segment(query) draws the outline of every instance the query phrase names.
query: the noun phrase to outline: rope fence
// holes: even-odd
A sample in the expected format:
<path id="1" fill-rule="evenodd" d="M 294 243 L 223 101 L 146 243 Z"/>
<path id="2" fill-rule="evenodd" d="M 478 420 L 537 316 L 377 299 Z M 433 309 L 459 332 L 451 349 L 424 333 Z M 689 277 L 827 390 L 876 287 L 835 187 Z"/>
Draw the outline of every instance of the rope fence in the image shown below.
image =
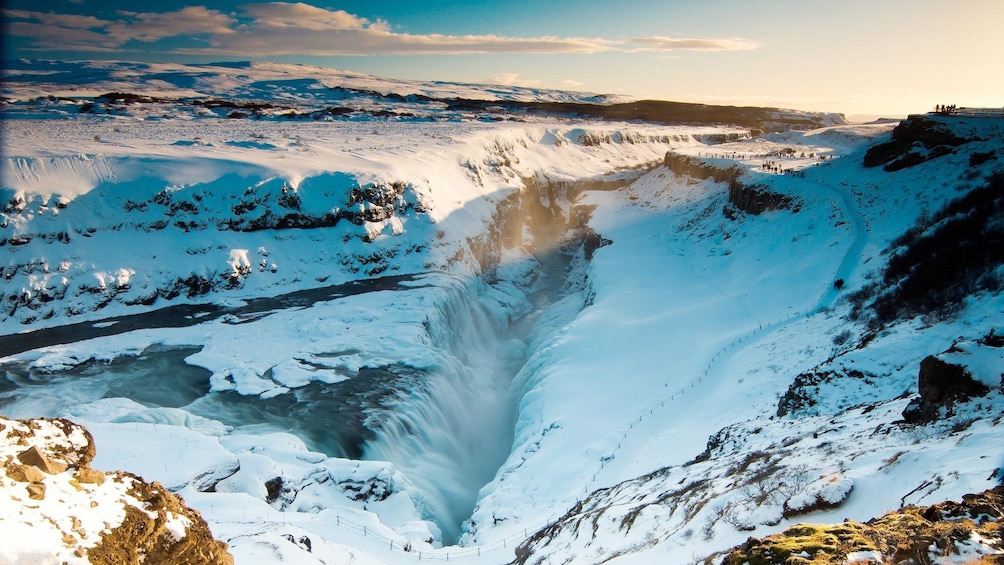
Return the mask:
<path id="1" fill-rule="evenodd" d="M 436 549 L 415 549 L 410 543 L 388 537 L 365 525 L 354 522 L 340 516 L 335 516 L 335 526 L 360 534 L 366 538 L 374 540 L 385 546 L 390 551 L 410 556 L 420 561 L 454 561 L 478 557 L 500 550 L 514 548 L 528 539 L 538 531 L 555 523 L 562 514 L 553 516 L 547 520 L 524 528 L 522 533 L 514 534 L 488 544 L 468 547 L 453 546 Z M 250 532 L 231 537 L 226 541 L 231 542 L 235 539 L 254 536 L 266 533 L 269 529 L 261 529 L 260 531 Z M 300 521 L 295 519 L 286 521 L 290 516 L 283 511 L 283 523 L 294 525 Z M 252 517 L 250 521 L 245 511 L 243 521 L 258 524 L 263 522 Z"/>

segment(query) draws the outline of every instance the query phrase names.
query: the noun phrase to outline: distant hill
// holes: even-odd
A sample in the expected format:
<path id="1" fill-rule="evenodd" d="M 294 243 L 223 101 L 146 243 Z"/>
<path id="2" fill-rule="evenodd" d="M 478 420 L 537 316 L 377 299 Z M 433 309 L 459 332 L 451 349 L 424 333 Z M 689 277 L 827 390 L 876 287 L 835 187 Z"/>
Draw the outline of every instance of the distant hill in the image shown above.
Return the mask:
<path id="1" fill-rule="evenodd" d="M 480 121 L 525 120 L 539 117 L 612 121 L 640 121 L 664 124 L 719 124 L 736 125 L 766 132 L 815 128 L 847 123 L 840 114 L 753 107 L 722 106 L 653 100 L 633 101 L 616 96 L 508 86 L 396 80 L 319 67 L 265 63 L 218 63 L 195 65 L 91 61 L 75 62 L 20 60 L 5 63 L 3 94 L 7 112 L 106 113 L 124 115 L 144 114 L 144 108 L 181 104 L 180 112 L 206 116 L 207 112 L 226 118 L 334 120 L 339 119 L 446 120 L 476 120 Z"/>

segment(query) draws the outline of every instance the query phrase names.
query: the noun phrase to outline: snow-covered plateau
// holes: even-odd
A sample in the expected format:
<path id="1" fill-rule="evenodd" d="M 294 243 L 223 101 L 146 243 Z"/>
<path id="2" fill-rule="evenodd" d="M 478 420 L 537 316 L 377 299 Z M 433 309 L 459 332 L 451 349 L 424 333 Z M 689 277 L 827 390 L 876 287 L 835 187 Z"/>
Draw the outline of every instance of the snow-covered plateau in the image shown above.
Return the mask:
<path id="1" fill-rule="evenodd" d="M 847 125 L 836 115 L 765 110 L 736 125 L 618 121 L 577 109 L 619 102 L 605 97 L 524 89 L 395 82 L 335 71 L 269 64 L 201 66 L 20 61 L 4 70 L 0 204 L 0 414 L 11 419 L 62 417 L 85 426 L 97 444 L 94 469 L 125 471 L 162 484 L 200 513 L 238 563 L 400 563 L 439 559 L 469 563 L 685 563 L 715 561 L 746 538 L 774 533 L 799 522 L 863 521 L 909 504 L 930 504 L 993 488 L 1004 480 L 1004 284 L 1004 119 L 922 115 L 897 123 Z M 28 501 L 0 518 L 0 563 L 64 562 L 68 556 L 9 525 L 30 520 L 38 505 Z M 982 543 L 937 558 L 960 563 L 1002 548 Z"/>

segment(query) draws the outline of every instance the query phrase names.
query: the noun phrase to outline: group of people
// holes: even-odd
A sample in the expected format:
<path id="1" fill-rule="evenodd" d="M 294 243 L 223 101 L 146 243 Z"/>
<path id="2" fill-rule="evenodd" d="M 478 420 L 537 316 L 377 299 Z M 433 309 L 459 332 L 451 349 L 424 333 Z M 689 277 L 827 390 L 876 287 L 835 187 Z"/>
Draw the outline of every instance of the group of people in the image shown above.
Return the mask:
<path id="1" fill-rule="evenodd" d="M 750 160 L 755 158 L 762 157 L 762 155 L 754 155 L 735 152 L 727 153 L 703 152 L 699 152 L 697 156 L 703 157 L 707 157 L 736 160 Z"/>
<path id="2" fill-rule="evenodd" d="M 791 168 L 783 168 L 779 163 L 772 161 L 764 161 L 761 166 L 761 169 L 765 171 L 777 174 L 799 176 L 804 176 L 804 172 L 800 170 L 796 170 Z"/>
<path id="3" fill-rule="evenodd" d="M 943 105 L 939 104 L 935 106 L 935 114 L 946 116 L 974 118 L 1004 118 L 1004 107 L 1000 108 L 985 108 L 959 107 L 955 105 Z"/>
<path id="4" fill-rule="evenodd" d="M 741 161 L 747 161 L 760 159 L 764 159 L 760 167 L 762 171 L 785 175 L 800 176 L 804 176 L 804 171 L 783 167 L 779 162 L 768 159 L 769 157 L 790 158 L 795 158 L 795 150 L 791 148 L 784 149 L 762 154 L 748 154 L 736 152 L 725 153 L 705 152 L 698 152 L 698 156 L 703 157 L 708 157 Z M 827 159 L 827 155 L 813 153 L 807 154 L 803 151 L 799 157 L 803 159 L 807 158 L 818 159 L 823 162 Z"/>

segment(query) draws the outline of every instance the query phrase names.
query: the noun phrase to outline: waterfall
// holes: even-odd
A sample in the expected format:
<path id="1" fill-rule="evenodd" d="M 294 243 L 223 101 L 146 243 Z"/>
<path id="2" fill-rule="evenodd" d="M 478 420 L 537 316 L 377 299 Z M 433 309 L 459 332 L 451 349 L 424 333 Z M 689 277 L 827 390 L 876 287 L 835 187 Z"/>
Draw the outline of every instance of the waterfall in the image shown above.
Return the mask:
<path id="1" fill-rule="evenodd" d="M 398 390 L 385 404 L 385 409 L 371 412 L 366 424 L 375 434 L 364 446 L 364 459 L 391 461 L 422 492 L 424 499 L 419 503 L 441 529 L 443 544 L 454 543 L 462 533 L 462 523 L 470 516 L 481 488 L 490 481 L 509 453 L 512 441 L 512 404 L 508 392 L 509 382 L 523 361 L 522 342 L 502 339 L 506 321 L 490 313 L 480 280 L 469 284 L 454 284 L 444 289 L 446 295 L 440 310 L 430 317 L 426 325 L 434 346 L 441 350 L 441 361 L 436 367 L 422 372 L 421 378 Z"/>

